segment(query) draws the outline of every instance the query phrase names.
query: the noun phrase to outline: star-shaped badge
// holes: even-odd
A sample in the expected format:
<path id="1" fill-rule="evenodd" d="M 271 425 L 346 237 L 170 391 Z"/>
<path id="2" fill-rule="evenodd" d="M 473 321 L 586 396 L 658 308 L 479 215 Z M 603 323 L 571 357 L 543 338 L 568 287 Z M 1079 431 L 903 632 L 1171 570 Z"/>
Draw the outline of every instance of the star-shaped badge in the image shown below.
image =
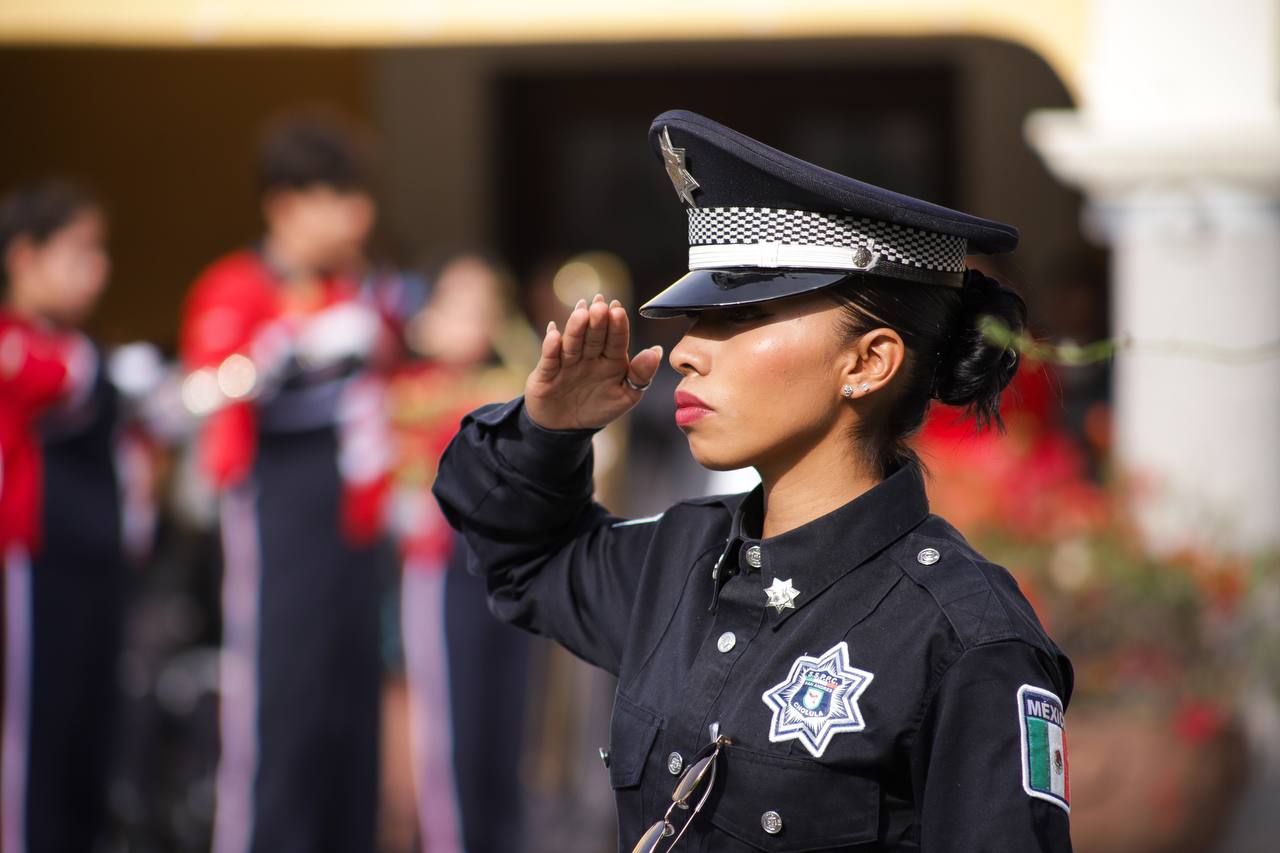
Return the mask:
<path id="1" fill-rule="evenodd" d="M 794 602 L 801 592 L 793 587 L 791 579 L 781 580 L 775 577 L 771 586 L 763 590 L 768 598 L 767 605 L 775 608 L 778 613 L 788 608 L 795 609 Z"/>
<path id="2" fill-rule="evenodd" d="M 875 676 L 870 672 L 850 666 L 847 642 L 842 641 L 819 657 L 803 655 L 795 660 L 786 679 L 765 692 L 761 697 L 772 713 L 769 735 L 770 742 L 778 743 L 796 738 L 816 758 L 820 758 L 836 733 L 861 731 L 867 727 L 856 702 Z"/>
<path id="3" fill-rule="evenodd" d="M 680 199 L 693 207 L 698 207 L 692 196 L 692 191 L 700 186 L 687 169 L 685 161 L 685 149 L 673 147 L 667 128 L 664 125 L 660 140 L 660 147 L 666 171 Z"/>

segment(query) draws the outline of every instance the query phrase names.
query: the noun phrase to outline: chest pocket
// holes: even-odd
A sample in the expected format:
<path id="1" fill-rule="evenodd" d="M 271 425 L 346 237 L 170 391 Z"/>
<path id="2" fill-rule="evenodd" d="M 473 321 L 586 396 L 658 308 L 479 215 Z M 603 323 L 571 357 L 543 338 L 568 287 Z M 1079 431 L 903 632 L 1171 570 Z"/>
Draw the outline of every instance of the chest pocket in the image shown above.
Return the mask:
<path id="1" fill-rule="evenodd" d="M 616 697 L 611 724 L 611 737 L 609 767 L 609 777 L 612 788 L 630 788 L 640 783 L 648 756 L 662 724 L 662 717 L 640 706 L 618 693 Z"/>
<path id="2" fill-rule="evenodd" d="M 793 853 L 874 849 L 879 834 L 880 788 L 876 779 L 835 771 L 817 763 L 761 753 L 741 747 L 729 747 L 717 779 L 711 821 L 714 826 L 745 843 L 747 850 Z"/>

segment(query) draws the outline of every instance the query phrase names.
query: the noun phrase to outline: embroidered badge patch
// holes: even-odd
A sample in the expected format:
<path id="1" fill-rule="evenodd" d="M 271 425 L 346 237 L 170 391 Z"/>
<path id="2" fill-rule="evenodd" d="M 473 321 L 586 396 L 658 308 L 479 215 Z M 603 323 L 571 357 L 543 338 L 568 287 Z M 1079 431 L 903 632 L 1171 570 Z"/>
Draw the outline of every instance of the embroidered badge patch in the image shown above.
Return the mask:
<path id="1" fill-rule="evenodd" d="M 803 655 L 795 660 L 786 679 L 763 693 L 762 699 L 772 712 L 769 740 L 776 743 L 796 738 L 815 758 L 821 757 L 836 733 L 862 731 L 866 726 L 857 703 L 859 697 L 873 679 L 873 673 L 850 666 L 847 642 L 842 641 L 819 657 Z"/>
<path id="2" fill-rule="evenodd" d="M 1017 693 L 1021 740 L 1023 788 L 1031 796 L 1052 802 L 1070 812 L 1069 766 L 1063 707 L 1059 698 L 1051 692 L 1024 684 Z"/>

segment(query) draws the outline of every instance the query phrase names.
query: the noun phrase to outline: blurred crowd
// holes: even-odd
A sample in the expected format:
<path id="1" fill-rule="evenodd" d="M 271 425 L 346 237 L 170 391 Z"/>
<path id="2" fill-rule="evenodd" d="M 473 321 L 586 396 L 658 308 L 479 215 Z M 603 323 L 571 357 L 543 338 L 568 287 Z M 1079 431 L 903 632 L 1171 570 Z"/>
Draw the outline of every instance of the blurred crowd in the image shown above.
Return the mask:
<path id="1" fill-rule="evenodd" d="M 529 744 L 570 717 L 539 705 L 527 685 L 534 666 L 542 681 L 585 676 L 487 615 L 482 582 L 466 574 L 464 555 L 429 495 L 436 461 L 466 410 L 518 394 L 537 340 L 516 313 L 512 281 L 497 261 L 481 253 L 459 253 L 422 275 L 380 264 L 367 250 L 376 216 L 367 149 L 358 130 L 332 115 L 282 118 L 263 133 L 257 174 L 264 228 L 260 240 L 212 261 L 189 287 L 173 355 L 141 343 L 104 349 L 82 331 L 109 278 L 105 203 L 61 179 L 37 181 L 9 192 L 0 206 L 4 299 L 0 315 L 0 538 L 4 556 L 3 850 L 518 850 L 531 771 L 542 775 L 547 810 L 576 774 L 530 761 Z M 596 798 L 599 848 L 611 847 L 609 798 Z M 595 684 L 596 710 L 609 708 L 609 686 Z"/>
<path id="2" fill-rule="evenodd" d="M 0 201 L 0 548 L 3 552 L 3 742 L 0 748 L 3 851 L 261 851 L 605 851 L 615 848 L 612 796 L 600 766 L 615 686 L 606 675 L 489 617 L 483 582 L 466 573 L 466 554 L 429 494 L 437 461 L 466 411 L 519 394 L 539 343 L 534 331 L 599 289 L 625 298 L 625 275 L 614 275 L 609 257 L 576 258 L 518 287 L 500 261 L 480 250 L 456 253 L 415 272 L 386 263 L 368 248 L 377 213 L 368 150 L 359 131 L 333 115 L 278 119 L 262 135 L 257 172 L 263 227 L 259 241 L 213 260 L 189 286 L 174 354 L 143 343 L 104 348 L 82 331 L 109 278 L 106 205 L 80 186 L 48 179 L 14 189 Z M 597 488 L 603 502 L 643 515 L 689 494 L 748 489 L 751 474 L 714 476 L 694 466 L 669 420 L 673 371 L 662 371 L 641 407 L 596 437 Z"/>

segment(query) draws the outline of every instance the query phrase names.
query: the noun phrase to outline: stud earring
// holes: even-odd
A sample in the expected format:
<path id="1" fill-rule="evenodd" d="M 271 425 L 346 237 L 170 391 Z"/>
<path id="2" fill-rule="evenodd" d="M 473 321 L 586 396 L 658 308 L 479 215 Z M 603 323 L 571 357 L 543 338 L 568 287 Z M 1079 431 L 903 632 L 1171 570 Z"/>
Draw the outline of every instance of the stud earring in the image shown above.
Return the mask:
<path id="1" fill-rule="evenodd" d="M 870 386 L 869 383 L 864 383 L 861 385 L 860 390 L 864 393 L 869 390 Z"/>
<path id="2" fill-rule="evenodd" d="M 854 393 L 854 389 L 852 385 L 844 384 L 841 390 L 842 395 L 847 398 L 852 397 Z"/>

